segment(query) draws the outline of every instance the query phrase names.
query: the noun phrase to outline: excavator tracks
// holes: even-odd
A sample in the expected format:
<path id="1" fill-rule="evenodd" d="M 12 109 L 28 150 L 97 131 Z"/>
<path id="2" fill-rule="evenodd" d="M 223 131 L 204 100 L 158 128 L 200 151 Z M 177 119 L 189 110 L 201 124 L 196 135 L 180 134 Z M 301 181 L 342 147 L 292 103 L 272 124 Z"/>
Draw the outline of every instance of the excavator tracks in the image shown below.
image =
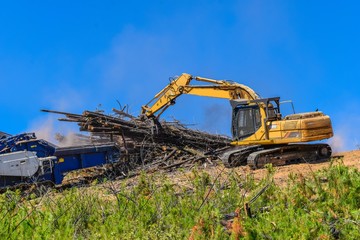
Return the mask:
<path id="1" fill-rule="evenodd" d="M 256 146 L 240 147 L 235 147 L 228 150 L 221 155 L 220 158 L 225 166 L 225 167 L 230 168 L 248 164 L 247 163 L 247 159 L 250 154 L 254 152 L 258 151 L 262 149 L 260 145 L 254 145 Z"/>
<path id="2" fill-rule="evenodd" d="M 308 163 L 329 159 L 332 152 L 331 147 L 327 144 L 290 144 L 276 147 L 268 147 L 266 148 L 258 145 L 254 146 L 233 149 L 226 152 L 220 157 L 226 167 L 234 167 L 247 164 L 249 166 L 253 169 L 261 168 L 270 163 L 276 166 L 284 165 L 299 162 L 310 162 Z"/>

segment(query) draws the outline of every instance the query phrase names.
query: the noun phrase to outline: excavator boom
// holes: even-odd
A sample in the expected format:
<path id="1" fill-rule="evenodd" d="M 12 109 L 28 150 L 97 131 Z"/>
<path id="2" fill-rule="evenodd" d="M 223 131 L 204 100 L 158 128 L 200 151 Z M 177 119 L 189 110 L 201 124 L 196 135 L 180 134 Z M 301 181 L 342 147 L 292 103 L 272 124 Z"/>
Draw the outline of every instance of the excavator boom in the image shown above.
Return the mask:
<path id="1" fill-rule="evenodd" d="M 222 80 L 215 80 L 206 78 L 198 77 L 194 77 L 184 72 L 181 76 L 171 81 L 169 85 L 168 85 L 158 93 L 155 96 L 151 101 L 142 107 L 142 114 L 148 117 L 153 117 L 157 112 L 159 117 L 166 108 L 175 103 L 176 98 L 177 98 L 183 94 L 187 94 L 201 96 L 219 98 L 227 99 L 231 100 L 238 99 L 250 100 L 259 99 L 259 96 L 250 88 L 244 85 L 233 82 Z M 192 80 L 196 81 L 201 82 L 211 83 L 213 85 L 191 85 Z"/>

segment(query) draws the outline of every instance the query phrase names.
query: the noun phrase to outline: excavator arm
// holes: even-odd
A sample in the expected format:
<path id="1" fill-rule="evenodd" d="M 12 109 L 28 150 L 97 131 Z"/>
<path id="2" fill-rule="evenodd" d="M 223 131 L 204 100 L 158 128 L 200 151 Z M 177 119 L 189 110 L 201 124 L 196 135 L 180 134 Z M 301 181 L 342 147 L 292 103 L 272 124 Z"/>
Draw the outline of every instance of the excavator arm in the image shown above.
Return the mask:
<path id="1" fill-rule="evenodd" d="M 201 96 L 220 98 L 232 100 L 237 99 L 252 100 L 259 99 L 258 93 L 257 95 L 254 90 L 244 85 L 229 81 L 223 80 L 215 80 L 206 78 L 198 77 L 193 77 L 191 74 L 184 73 L 177 78 L 173 80 L 163 89 L 158 93 L 155 96 L 151 101 L 142 107 L 142 115 L 149 117 L 155 117 L 156 112 L 158 114 L 156 117 L 160 116 L 169 106 L 175 103 L 176 98 L 183 94 L 187 94 Z M 211 83 L 208 85 L 190 85 L 193 80 L 200 82 Z"/>

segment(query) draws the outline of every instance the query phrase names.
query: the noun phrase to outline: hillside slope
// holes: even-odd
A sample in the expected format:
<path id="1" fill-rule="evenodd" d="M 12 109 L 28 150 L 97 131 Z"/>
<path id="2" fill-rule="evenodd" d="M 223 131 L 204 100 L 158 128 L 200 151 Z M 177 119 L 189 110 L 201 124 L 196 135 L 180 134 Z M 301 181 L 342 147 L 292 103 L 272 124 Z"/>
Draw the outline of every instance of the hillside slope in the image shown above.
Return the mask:
<path id="1" fill-rule="evenodd" d="M 360 170 L 360 150 L 355 150 L 353 151 L 345 152 L 334 154 L 334 155 L 331 161 L 312 163 L 303 163 L 293 164 L 282 166 L 278 166 L 274 168 L 275 172 L 273 177 L 275 184 L 282 186 L 286 185 L 288 178 L 290 174 L 302 175 L 305 177 L 312 173 L 317 171 L 323 169 L 327 168 L 332 162 L 343 162 L 344 165 L 354 167 Z M 259 169 L 253 170 L 246 166 L 242 166 L 234 168 L 226 168 L 221 164 L 214 167 L 212 166 L 206 166 L 202 169 L 208 173 L 212 176 L 215 177 L 219 175 L 226 178 L 230 173 L 235 172 L 239 175 L 252 175 L 254 179 L 259 181 L 265 177 L 268 171 L 267 169 Z M 179 181 L 182 179 L 186 178 L 186 174 L 180 173 L 173 173 L 172 179 Z"/>

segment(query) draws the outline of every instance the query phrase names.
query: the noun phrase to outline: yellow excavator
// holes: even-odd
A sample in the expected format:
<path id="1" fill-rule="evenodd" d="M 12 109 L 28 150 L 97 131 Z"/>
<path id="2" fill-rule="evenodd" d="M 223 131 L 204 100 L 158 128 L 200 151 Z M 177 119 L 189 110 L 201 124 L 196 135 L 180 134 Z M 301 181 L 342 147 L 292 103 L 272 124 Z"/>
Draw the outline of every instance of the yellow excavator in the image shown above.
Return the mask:
<path id="1" fill-rule="evenodd" d="M 259 168 L 268 163 L 275 165 L 282 165 L 301 160 L 308 162 L 312 162 L 317 160 L 328 159 L 331 155 L 332 151 L 329 145 L 324 143 L 306 144 L 305 142 L 317 141 L 333 137 L 333 131 L 330 117 L 319 111 L 295 114 L 282 117 L 280 110 L 280 97 L 262 98 L 252 89 L 245 85 L 230 81 L 224 80 L 216 80 L 200 77 L 194 77 L 186 72 L 179 76 L 179 77 L 172 79 L 168 85 L 156 95 L 149 103 L 142 107 L 142 115 L 149 118 L 158 119 L 161 114 L 170 106 L 174 104 L 176 99 L 183 94 L 187 94 L 210 97 L 229 99 L 233 110 L 232 115 L 232 131 L 233 139 L 231 143 L 234 147 L 230 148 L 222 153 L 220 157 L 226 167 L 232 167 L 246 164 L 253 168 Z M 201 84 L 197 85 L 191 84 L 193 80 L 208 83 L 208 85 Z"/>

